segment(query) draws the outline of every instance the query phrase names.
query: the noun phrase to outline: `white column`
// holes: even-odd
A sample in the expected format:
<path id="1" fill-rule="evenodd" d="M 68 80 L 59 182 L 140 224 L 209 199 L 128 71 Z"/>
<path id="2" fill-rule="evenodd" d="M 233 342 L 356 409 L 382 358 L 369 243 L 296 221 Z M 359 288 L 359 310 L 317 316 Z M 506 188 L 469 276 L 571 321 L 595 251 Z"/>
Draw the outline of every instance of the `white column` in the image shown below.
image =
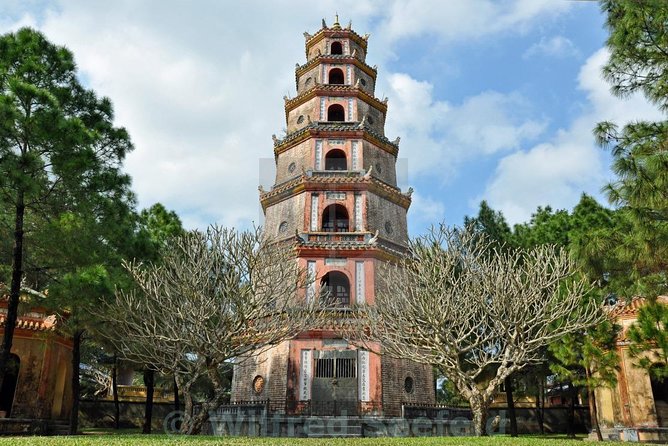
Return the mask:
<path id="1" fill-rule="evenodd" d="M 325 109 L 325 103 L 326 99 L 323 97 L 321 97 L 320 104 L 320 121 L 324 121 L 326 120 Z"/>
<path id="2" fill-rule="evenodd" d="M 354 99 L 352 98 L 348 98 L 348 115 L 346 121 L 352 121 L 354 120 L 353 115 L 353 104 Z"/>
<path id="3" fill-rule="evenodd" d="M 318 194 L 311 194 L 311 214 L 310 231 L 318 231 L 318 201 L 319 197 Z"/>
<path id="4" fill-rule="evenodd" d="M 311 399 L 311 391 L 312 369 L 312 350 L 303 349 L 301 352 L 301 370 L 299 384 L 299 401 L 306 401 Z"/>
<path id="5" fill-rule="evenodd" d="M 358 145 L 358 141 L 353 141 L 351 142 L 352 150 L 352 171 L 359 170 L 359 160 Z"/>
<path id="6" fill-rule="evenodd" d="M 363 225 L 362 196 L 359 194 L 355 194 L 354 199 L 354 209 L 355 227 L 355 231 L 360 231 L 364 230 Z"/>
<path id="7" fill-rule="evenodd" d="M 361 304 L 366 303 L 365 294 L 365 276 L 364 261 L 356 261 L 356 272 L 355 276 L 356 288 L 356 303 Z"/>
<path id="8" fill-rule="evenodd" d="M 321 167 L 322 161 L 322 140 L 316 140 L 315 145 L 315 162 L 314 169 L 317 170 L 321 170 L 322 166 Z"/>
<path id="9" fill-rule="evenodd" d="M 366 402 L 370 401 L 369 388 L 369 352 L 365 350 L 358 350 L 358 390 L 359 401 Z"/>
<path id="10" fill-rule="evenodd" d="M 316 285 L 315 281 L 316 277 L 316 261 L 308 261 L 307 264 L 308 283 L 308 287 L 306 293 L 306 297 L 307 303 L 311 303 L 315 297 L 316 289 Z"/>

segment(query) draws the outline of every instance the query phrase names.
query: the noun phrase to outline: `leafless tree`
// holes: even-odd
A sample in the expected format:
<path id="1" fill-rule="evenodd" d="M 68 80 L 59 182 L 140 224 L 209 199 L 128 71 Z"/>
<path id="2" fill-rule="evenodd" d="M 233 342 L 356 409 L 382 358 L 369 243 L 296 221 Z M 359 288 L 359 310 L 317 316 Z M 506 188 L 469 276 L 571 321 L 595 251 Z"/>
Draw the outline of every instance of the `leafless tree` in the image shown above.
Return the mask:
<path id="1" fill-rule="evenodd" d="M 209 413 L 220 405 L 226 396 L 221 372 L 232 361 L 257 354 L 317 324 L 321 313 L 316 303 L 307 303 L 304 298 L 308 278 L 298 264 L 292 246 L 262 242 L 260 230 L 240 232 L 211 226 L 206 232 L 191 232 L 172 240 L 165 249 L 159 264 L 147 266 L 135 263 L 125 264 L 136 284 L 135 290 L 117 292 L 115 301 L 100 310 L 108 324 L 104 332 L 121 356 L 140 364 L 146 364 L 160 372 L 174 374 L 179 388 L 183 391 L 186 410 L 181 427 L 183 432 L 198 433 Z M 211 380 L 215 395 L 193 414 L 193 401 L 190 390 L 197 379 L 204 376 Z"/>
<path id="2" fill-rule="evenodd" d="M 574 265 L 566 253 L 552 246 L 544 246 L 533 249 L 499 252 L 481 235 L 465 229 L 450 229 L 442 225 L 425 236 L 411 242 L 409 254 L 397 263 L 386 267 L 379 275 L 384 282 L 375 299 L 375 304 L 362 307 L 358 313 L 360 320 L 358 334 L 368 345 L 381 344 L 383 354 L 437 366 L 469 402 L 473 413 L 473 425 L 476 435 L 484 435 L 488 408 L 498 387 L 508 376 L 541 359 L 541 348 L 559 337 L 597 323 L 601 317 L 598 305 L 587 298 L 590 285 L 576 273 Z"/>

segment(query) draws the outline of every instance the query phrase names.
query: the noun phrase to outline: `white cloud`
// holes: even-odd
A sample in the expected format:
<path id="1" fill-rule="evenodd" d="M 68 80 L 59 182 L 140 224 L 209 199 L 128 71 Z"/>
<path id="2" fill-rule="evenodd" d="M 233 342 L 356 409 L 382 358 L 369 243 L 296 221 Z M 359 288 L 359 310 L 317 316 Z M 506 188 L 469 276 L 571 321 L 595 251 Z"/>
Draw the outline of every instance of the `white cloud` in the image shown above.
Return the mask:
<path id="1" fill-rule="evenodd" d="M 609 85 L 602 78 L 600 72 L 608 57 L 608 50 L 602 49 L 592 55 L 581 68 L 578 79 L 579 88 L 585 91 L 589 104 L 582 114 L 575 118 L 568 128 L 560 130 L 547 142 L 535 146 L 527 150 L 521 150 L 507 156 L 499 162 L 494 176 L 489 182 L 483 196 L 476 199 L 476 203 L 486 198 L 492 207 L 501 210 L 510 223 L 526 221 L 538 206 L 550 205 L 554 208 L 570 208 L 576 204 L 582 192 L 597 194 L 606 180 L 607 172 L 602 149 L 595 145 L 592 130 L 598 121 L 611 120 L 622 125 L 630 121 L 644 119 L 651 120 L 662 119 L 662 114 L 642 97 L 637 95 L 625 100 L 618 99 L 609 92 Z"/>
<path id="2" fill-rule="evenodd" d="M 416 191 L 412 196 L 412 203 L 409 209 L 408 218 L 411 222 L 415 223 L 430 224 L 443 221 L 445 216 L 445 205 L 440 201 L 435 200 Z"/>
<path id="3" fill-rule="evenodd" d="M 528 59 L 532 57 L 542 55 L 557 58 L 580 57 L 580 52 L 571 40 L 563 36 L 555 36 L 549 39 L 542 37 L 539 42 L 532 45 L 524 52 L 523 57 L 524 59 Z"/>
<path id="4" fill-rule="evenodd" d="M 544 17 L 557 15 L 571 8 L 570 2 L 555 0 L 480 0 L 476 1 L 464 0 L 450 0 L 446 2 L 439 0 L 404 0 L 394 2 L 388 7 L 389 13 L 384 19 L 380 27 L 381 33 L 391 40 L 423 34 L 436 34 L 446 41 L 477 39 L 500 32 L 511 31 L 522 31 Z"/>
<path id="5" fill-rule="evenodd" d="M 304 9 L 289 1 L 198 2 L 197 7 L 181 2 L 118 0 L 111 6 L 86 0 L 70 0 L 43 4 L 11 0 L 0 5 L 0 32 L 12 31 L 23 25 L 38 26 L 53 42 L 66 45 L 74 52 L 81 74 L 91 88 L 113 100 L 118 124 L 128 128 L 136 148 L 126 160 L 126 169 L 132 176 L 141 208 L 159 201 L 177 212 L 190 227 L 216 222 L 227 225 L 245 225 L 258 220 L 257 193 L 259 159 L 273 156 L 271 136 L 285 126 L 281 96 L 294 90 L 294 62 L 304 63 L 302 30 L 316 31 L 322 16 L 331 24 L 334 11 L 345 11 L 342 24 L 352 17 L 357 32 L 373 32 L 370 64 L 378 63 L 381 82 L 388 84 L 391 74 L 381 66 L 392 50 L 392 42 L 422 33 L 436 33 L 442 41 L 468 40 L 506 32 L 517 32 L 570 8 L 568 2 L 549 0 L 412 1 L 330 0 L 313 3 Z M 402 157 L 409 157 L 411 168 L 434 172 L 450 168 L 467 155 L 510 150 L 540 134 L 544 123 L 531 121 L 511 110 L 524 107 L 520 96 L 486 92 L 453 106 L 433 98 L 431 85 L 397 74 L 392 80 L 389 134 L 402 135 Z M 454 154 L 449 159 L 442 156 L 446 148 Z M 33 15 L 24 11 L 31 8 L 40 8 Z"/>
<path id="6" fill-rule="evenodd" d="M 528 102 L 518 93 L 505 94 L 489 91 L 468 98 L 461 104 L 455 105 L 434 99 L 432 85 L 427 82 L 415 80 L 407 74 L 391 74 L 388 80 L 391 100 L 387 124 L 388 135 L 398 134 L 402 136 L 401 155 L 407 157 L 412 175 L 423 174 L 440 175 L 444 173 L 453 174 L 456 166 L 464 160 L 519 148 L 523 144 L 536 139 L 544 130 L 546 123 L 528 118 L 530 110 Z"/>

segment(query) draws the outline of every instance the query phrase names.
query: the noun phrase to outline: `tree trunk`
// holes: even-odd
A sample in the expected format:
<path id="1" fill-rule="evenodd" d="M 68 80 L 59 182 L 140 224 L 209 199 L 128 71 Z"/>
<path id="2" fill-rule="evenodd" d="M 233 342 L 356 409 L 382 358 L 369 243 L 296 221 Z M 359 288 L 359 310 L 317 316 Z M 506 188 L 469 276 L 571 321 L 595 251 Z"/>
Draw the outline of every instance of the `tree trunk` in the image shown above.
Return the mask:
<path id="1" fill-rule="evenodd" d="M 180 408 L 179 391 L 179 387 L 177 381 L 175 377 L 173 377 L 174 400 L 174 410 L 179 412 Z"/>
<path id="2" fill-rule="evenodd" d="M 145 386 L 147 390 L 145 408 L 145 416 L 142 433 L 147 434 L 151 434 L 152 422 L 153 396 L 154 392 L 154 371 L 147 368 L 144 371 L 143 377 Z"/>
<path id="3" fill-rule="evenodd" d="M 488 408 L 484 398 L 483 399 L 481 395 L 477 395 L 469 399 L 470 404 L 473 418 L 473 422 L 474 434 L 477 436 L 487 436 L 487 431 L 486 427 L 488 414 Z"/>
<path id="4" fill-rule="evenodd" d="M 72 379 L 71 383 L 72 391 L 72 407 L 70 417 L 69 435 L 76 435 L 78 432 L 78 419 L 80 390 L 80 355 L 81 343 L 83 338 L 84 330 L 79 330 L 74 333 L 73 337 L 72 360 Z"/>
<path id="5" fill-rule="evenodd" d="M 591 376 L 589 368 L 585 366 L 585 371 L 587 379 L 588 385 L 587 387 L 589 403 L 589 407 L 592 429 L 596 431 L 597 439 L 599 441 L 603 441 L 602 435 L 598 421 L 596 400 L 594 391 L 593 386 L 589 385 Z"/>
<path id="6" fill-rule="evenodd" d="M 543 393 L 542 376 L 537 379 L 536 385 L 537 383 L 537 391 L 535 397 L 536 401 L 535 402 L 535 406 L 537 422 L 539 427 L 539 431 L 541 435 L 545 433 L 544 429 L 543 406 L 544 406 L 543 401 Z"/>
<path id="7" fill-rule="evenodd" d="M 14 241 L 12 263 L 12 274 L 7 312 L 4 327 L 2 346 L 0 353 L 0 389 L 2 387 L 11 351 L 13 340 L 13 336 L 18 314 L 18 307 L 20 300 L 20 292 L 23 273 L 22 265 L 23 261 L 24 218 L 25 212 L 24 191 L 18 190 L 15 209 Z"/>
<path id="8" fill-rule="evenodd" d="M 577 399 L 578 394 L 576 388 L 572 382 L 569 382 L 570 397 L 570 401 L 568 413 L 568 438 L 575 438 L 575 406 Z"/>
<path id="9" fill-rule="evenodd" d="M 510 433 L 511 437 L 518 437 L 516 415 L 515 411 L 512 381 L 512 377 L 507 377 L 505 380 L 505 386 L 506 396 L 507 402 L 508 414 L 510 421 Z"/>
<path id="10" fill-rule="evenodd" d="M 117 376 L 118 366 L 118 362 L 117 357 L 115 354 L 113 358 L 112 379 L 112 390 L 114 405 L 114 429 L 118 430 L 120 427 L 120 408 L 118 396 Z"/>

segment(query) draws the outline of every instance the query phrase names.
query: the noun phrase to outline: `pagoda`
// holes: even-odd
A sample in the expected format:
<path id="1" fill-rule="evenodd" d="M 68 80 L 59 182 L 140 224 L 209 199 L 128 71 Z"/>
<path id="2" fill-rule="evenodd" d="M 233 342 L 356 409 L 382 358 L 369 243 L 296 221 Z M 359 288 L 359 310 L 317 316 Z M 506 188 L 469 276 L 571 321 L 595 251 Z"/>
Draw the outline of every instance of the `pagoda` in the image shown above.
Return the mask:
<path id="1" fill-rule="evenodd" d="M 272 413 L 346 416 L 369 415 L 400 416 L 402 404 L 434 404 L 434 382 L 430 366 L 392 358 L 356 347 L 345 340 L 336 321 L 345 321 L 346 309 L 356 303 L 373 304 L 376 291 L 386 285 L 378 275 L 380 265 L 406 254 L 408 239 L 406 214 L 411 202 L 411 190 L 404 194 L 397 186 L 396 169 L 399 139 L 389 140 L 384 134 L 387 100 L 374 97 L 377 69 L 366 64 L 368 35 L 361 36 L 350 28 L 339 25 L 338 16 L 331 28 L 325 24 L 314 34 L 305 33 L 306 64 L 296 66 L 296 98 L 284 98 L 287 133 L 281 140 L 274 135 L 275 183 L 269 191 L 260 190 L 260 200 L 265 216 L 265 236 L 277 241 L 296 241 L 297 260 L 315 280 L 306 291 L 305 299 L 324 299 L 334 315 L 332 324 L 302 334 L 234 367 L 231 403 L 266 401 Z"/>

